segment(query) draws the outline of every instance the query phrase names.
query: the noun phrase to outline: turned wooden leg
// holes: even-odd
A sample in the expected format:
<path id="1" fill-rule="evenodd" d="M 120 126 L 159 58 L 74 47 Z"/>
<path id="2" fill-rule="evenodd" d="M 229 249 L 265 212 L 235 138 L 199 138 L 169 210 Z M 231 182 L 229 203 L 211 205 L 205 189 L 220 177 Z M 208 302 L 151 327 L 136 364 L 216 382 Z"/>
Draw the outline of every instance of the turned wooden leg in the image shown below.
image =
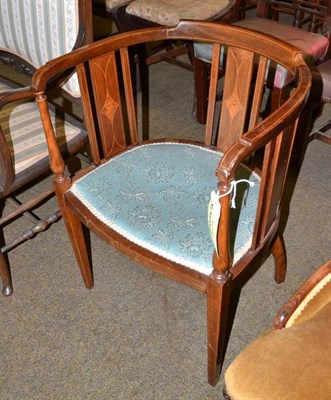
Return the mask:
<path id="1" fill-rule="evenodd" d="M 275 282 L 280 283 L 284 282 L 286 274 L 287 264 L 286 251 L 284 243 L 282 238 L 279 234 L 277 236 L 273 243 L 271 247 L 271 251 L 274 258 L 275 268 Z"/>
<path id="2" fill-rule="evenodd" d="M 227 325 L 229 308 L 230 294 L 229 280 L 224 283 L 219 283 L 210 279 L 207 291 L 207 304 L 208 354 L 208 381 L 213 387 L 217 384 L 224 358 L 227 343 L 228 333 L 228 327 Z"/>
<path id="3" fill-rule="evenodd" d="M 0 275 L 3 282 L 3 286 L 2 293 L 5 296 L 9 296 L 13 293 L 13 289 L 10 271 L 9 267 L 2 252 L 0 250 Z"/>

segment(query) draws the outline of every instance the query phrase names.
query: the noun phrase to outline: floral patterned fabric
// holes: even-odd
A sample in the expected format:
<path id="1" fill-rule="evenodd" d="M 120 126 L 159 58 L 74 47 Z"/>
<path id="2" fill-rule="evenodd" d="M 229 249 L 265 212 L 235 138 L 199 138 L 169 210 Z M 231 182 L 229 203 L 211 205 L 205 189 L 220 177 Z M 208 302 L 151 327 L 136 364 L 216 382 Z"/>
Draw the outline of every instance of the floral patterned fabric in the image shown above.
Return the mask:
<path id="1" fill-rule="evenodd" d="M 41 66 L 51 59 L 70 52 L 73 48 L 77 38 L 79 17 L 78 14 L 78 0 L 0 0 L 0 49 L 5 50 L 18 55 L 36 68 Z M 72 95 L 78 97 L 80 94 L 77 75 L 75 74 L 64 86 Z"/>
<path id="2" fill-rule="evenodd" d="M 10 148 L 15 174 L 19 174 L 42 159 L 48 157 L 48 150 L 45 136 L 37 104 L 32 101 L 22 101 L 9 104 L 2 108 L 0 115 L 0 125 L 3 133 Z M 51 117 L 55 130 L 59 146 L 65 146 L 69 141 L 77 139 L 79 134 L 81 134 L 81 130 L 76 127 L 51 113 Z M 10 90 L 10 88 L 0 82 L 0 93 L 6 90 Z"/>
<path id="3" fill-rule="evenodd" d="M 220 12 L 229 4 L 229 0 L 206 0 L 203 2 L 195 0 L 184 0 L 180 1 L 174 0 L 161 0 L 157 1 L 153 0 L 134 0 L 126 9 L 127 13 L 158 24 L 168 26 L 173 26 L 178 24 L 179 20 L 183 19 L 200 20 L 207 20 Z"/>
<path id="4" fill-rule="evenodd" d="M 212 272 L 213 243 L 209 233 L 207 217 L 208 207 L 211 191 L 215 190 L 218 182 L 215 171 L 223 153 L 190 144 L 156 143 L 136 147 L 112 159 L 77 181 L 70 190 L 104 223 L 130 240 L 166 258 L 208 275 Z M 231 234 L 231 239 L 235 262 L 249 249 L 251 242 L 259 188 L 259 178 L 246 168 L 240 167 L 237 179 L 248 179 L 256 184 L 251 188 L 246 184 L 238 184 L 236 196 L 236 208 L 232 210 L 232 221 L 235 228 Z"/>

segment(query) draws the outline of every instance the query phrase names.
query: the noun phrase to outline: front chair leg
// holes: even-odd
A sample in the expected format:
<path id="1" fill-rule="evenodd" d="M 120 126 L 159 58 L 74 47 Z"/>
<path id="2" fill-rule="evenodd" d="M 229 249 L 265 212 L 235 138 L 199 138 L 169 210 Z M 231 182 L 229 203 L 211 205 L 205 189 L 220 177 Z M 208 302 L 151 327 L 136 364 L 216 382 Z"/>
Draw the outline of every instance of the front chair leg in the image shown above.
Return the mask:
<path id="1" fill-rule="evenodd" d="M 225 354 L 226 347 L 227 343 L 228 331 L 227 323 L 228 319 L 230 296 L 230 278 L 224 283 L 215 282 L 212 278 L 209 281 L 207 291 L 207 308 L 208 352 L 208 382 L 215 387 L 218 381 Z"/>
<path id="2" fill-rule="evenodd" d="M 70 185 L 71 182 L 69 178 L 64 178 L 60 175 L 54 179 L 54 186 L 60 208 L 69 238 L 71 242 L 82 277 L 86 287 L 90 289 L 94 286 L 94 281 L 90 257 L 87 244 L 87 238 L 86 236 L 87 230 L 80 220 L 70 209 L 65 201 L 64 194 Z"/>
<path id="3" fill-rule="evenodd" d="M 281 236 L 277 235 L 271 247 L 271 251 L 274 258 L 275 268 L 275 282 L 280 283 L 284 282 L 286 274 L 287 265 L 287 261 L 285 245 L 283 240 Z"/>
<path id="4" fill-rule="evenodd" d="M 9 267 L 2 252 L 0 250 L 0 275 L 3 282 L 3 286 L 2 293 L 5 296 L 9 296 L 13 293 L 13 289 L 10 271 Z"/>
<path id="5" fill-rule="evenodd" d="M 75 254 L 85 286 L 90 289 L 94 286 L 94 282 L 92 269 L 88 250 L 86 240 L 84 229 L 85 228 L 82 223 L 76 215 L 67 207 L 64 214 L 63 212 L 63 216 L 67 229 Z"/>

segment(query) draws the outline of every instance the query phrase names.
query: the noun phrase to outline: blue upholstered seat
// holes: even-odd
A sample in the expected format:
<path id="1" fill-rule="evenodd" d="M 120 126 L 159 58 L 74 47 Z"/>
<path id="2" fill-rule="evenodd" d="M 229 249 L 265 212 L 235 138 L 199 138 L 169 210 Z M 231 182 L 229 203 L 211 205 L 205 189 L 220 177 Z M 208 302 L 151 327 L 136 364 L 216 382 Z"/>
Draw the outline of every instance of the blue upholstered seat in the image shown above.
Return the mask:
<path id="1" fill-rule="evenodd" d="M 133 242 L 171 260 L 208 275 L 212 272 L 213 243 L 209 233 L 207 213 L 211 191 L 217 189 L 216 168 L 223 153 L 192 144 L 162 142 L 138 146 L 112 159 L 77 181 L 70 190 L 104 223 Z M 249 249 L 252 237 L 259 187 L 259 177 L 245 167 L 240 167 L 236 179 L 248 179 L 256 184 L 252 188 L 245 183 L 238 185 L 236 196 L 236 209 L 233 209 L 231 222 L 234 228 L 231 235 L 235 262 Z"/>

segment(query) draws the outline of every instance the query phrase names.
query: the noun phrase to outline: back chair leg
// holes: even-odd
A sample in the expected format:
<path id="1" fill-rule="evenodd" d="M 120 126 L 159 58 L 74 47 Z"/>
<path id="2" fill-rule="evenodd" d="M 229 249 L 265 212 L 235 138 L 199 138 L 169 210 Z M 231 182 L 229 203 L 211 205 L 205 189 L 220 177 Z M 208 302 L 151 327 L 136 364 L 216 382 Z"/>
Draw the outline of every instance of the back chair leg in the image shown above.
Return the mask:
<path id="1" fill-rule="evenodd" d="M 2 294 L 5 296 L 9 296 L 13 293 L 13 289 L 11 276 L 9 267 L 7 263 L 3 253 L 0 251 L 0 274 L 3 284 Z"/>
<path id="2" fill-rule="evenodd" d="M 312 131 L 314 119 L 314 115 L 318 109 L 319 105 L 311 94 L 308 99 L 299 118 L 297 130 L 293 146 L 292 154 L 291 159 L 291 166 L 298 170 L 301 168 L 304 158 L 309 142 L 309 133 Z"/>
<path id="3" fill-rule="evenodd" d="M 2 246 L 5 246 L 5 240 L 3 230 L 1 225 L 0 228 L 0 276 L 3 283 L 2 295 L 3 294 L 5 296 L 9 296 L 13 293 L 13 289 L 10 269 L 7 256 L 3 253 L 7 253 L 3 248 Z M 1 220 L 3 216 L 2 214 L 4 209 L 5 203 L 3 197 L 0 201 L 0 218 Z"/>
<path id="4" fill-rule="evenodd" d="M 277 236 L 273 243 L 271 247 L 271 251 L 274 258 L 275 268 L 275 280 L 277 283 L 281 283 L 285 281 L 285 280 L 287 265 L 286 251 L 283 239 L 280 235 L 277 235 Z"/>
<path id="5" fill-rule="evenodd" d="M 210 279 L 207 291 L 207 326 L 208 334 L 207 332 L 208 340 L 208 381 L 213 387 L 217 384 L 223 362 L 228 338 L 227 323 L 229 310 L 230 294 L 230 279 L 224 283 L 219 283 Z"/>
<path id="6" fill-rule="evenodd" d="M 203 61 L 198 59 L 194 59 L 195 90 L 196 112 L 197 123 L 204 124 L 206 123 L 207 110 L 208 92 L 208 64 Z"/>

